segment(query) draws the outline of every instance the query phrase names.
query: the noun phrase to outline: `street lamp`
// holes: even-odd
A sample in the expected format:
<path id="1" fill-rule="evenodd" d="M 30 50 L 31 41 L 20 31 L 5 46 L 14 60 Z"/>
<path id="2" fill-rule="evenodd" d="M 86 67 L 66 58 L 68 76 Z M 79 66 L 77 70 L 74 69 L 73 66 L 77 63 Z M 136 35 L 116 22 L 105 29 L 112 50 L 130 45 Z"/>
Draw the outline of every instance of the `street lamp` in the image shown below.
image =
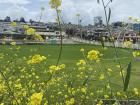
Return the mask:
<path id="1" fill-rule="evenodd" d="M 44 10 L 45 10 L 45 7 L 42 6 L 41 8 L 41 12 L 40 16 L 39 21 L 40 22 L 42 18 Z"/>
<path id="2" fill-rule="evenodd" d="M 77 13 L 76 15 L 78 19 L 78 26 L 79 28 L 80 19 L 79 21 L 80 17 L 80 13 Z"/>

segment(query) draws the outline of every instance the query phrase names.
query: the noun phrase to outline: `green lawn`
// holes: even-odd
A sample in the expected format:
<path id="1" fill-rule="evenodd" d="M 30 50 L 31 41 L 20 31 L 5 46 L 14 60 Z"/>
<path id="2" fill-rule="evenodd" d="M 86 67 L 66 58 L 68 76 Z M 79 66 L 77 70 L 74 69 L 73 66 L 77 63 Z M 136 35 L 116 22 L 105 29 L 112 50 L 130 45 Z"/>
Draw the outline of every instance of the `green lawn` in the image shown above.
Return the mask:
<path id="1" fill-rule="evenodd" d="M 115 69 L 117 64 L 113 59 L 115 58 L 115 55 L 114 48 L 111 48 L 111 47 L 104 50 L 101 46 L 87 45 L 82 44 L 80 45 L 63 45 L 62 57 L 61 58 L 60 63 L 62 63 L 66 64 L 67 68 L 73 68 L 73 66 L 75 66 L 77 61 L 80 59 L 84 59 L 83 55 L 80 51 L 81 48 L 83 48 L 85 49 L 85 53 L 86 55 L 88 51 L 94 49 L 98 50 L 103 54 L 104 54 L 102 58 L 101 62 L 103 66 L 103 68 L 107 68 L 110 67 Z M 46 60 L 47 65 L 46 66 L 54 64 L 55 65 L 57 61 L 59 53 L 60 47 L 59 45 L 23 45 L 19 46 L 22 48 L 18 51 L 14 51 L 9 49 L 13 47 L 11 46 L 2 46 L 1 44 L 0 49 L 1 49 L 0 52 L 1 53 L 7 54 L 5 60 L 0 61 L 1 64 L 7 64 L 6 62 L 10 60 L 8 59 L 12 59 L 15 61 L 19 60 L 20 58 L 32 56 L 35 54 L 39 54 L 42 55 L 47 56 L 47 62 Z M 137 86 L 140 88 L 139 82 L 140 78 L 139 79 L 140 71 L 140 58 L 133 60 L 132 65 L 132 73 L 131 84 L 134 84 L 131 86 Z M 132 50 L 128 49 L 126 49 L 118 48 L 118 54 L 120 59 L 118 60 L 121 62 L 122 66 L 127 66 L 130 61 L 132 57 Z M 13 55 L 17 53 L 17 57 L 16 57 Z M 17 64 L 18 66 L 18 63 Z"/>
<path id="2" fill-rule="evenodd" d="M 49 77 L 50 74 L 47 73 L 48 69 L 50 65 L 55 65 L 57 61 L 59 53 L 60 47 L 59 45 L 22 45 L 20 46 L 0 45 L 0 70 L 2 70 L 8 78 L 10 78 L 10 81 L 14 81 L 14 79 L 20 78 L 23 74 L 22 75 L 21 69 L 25 69 L 25 72 L 29 75 L 33 73 L 31 72 L 35 72 L 40 78 L 40 80 L 35 80 L 37 79 L 33 77 L 29 79 L 32 81 L 36 81 L 35 82 L 39 81 L 46 82 Z M 66 63 L 66 68 L 67 70 L 57 75 L 57 76 L 62 77 L 64 76 L 62 75 L 67 75 L 70 79 L 72 81 L 76 81 L 73 85 L 76 86 L 81 83 L 77 81 L 76 80 L 76 76 L 78 72 L 75 70 L 77 66 L 76 67 L 76 62 L 81 59 L 84 59 L 83 55 L 80 51 L 81 47 L 85 49 L 85 57 L 87 54 L 87 52 L 93 49 L 99 50 L 103 55 L 101 59 L 100 63 L 96 64 L 95 62 L 89 62 L 94 66 L 92 66 L 94 70 L 98 72 L 100 68 L 101 69 L 105 71 L 107 68 L 111 68 L 113 70 L 113 74 L 111 78 L 110 78 L 112 82 L 112 86 L 117 90 L 122 90 L 122 83 L 118 68 L 116 66 L 118 63 L 114 60 L 115 56 L 114 48 L 110 47 L 106 49 L 104 49 L 100 46 L 98 46 L 81 44 L 79 45 L 63 45 L 62 58 L 61 56 L 60 64 L 64 63 L 65 65 Z M 140 82 L 140 66 L 140 58 L 137 58 L 132 61 L 132 73 L 129 87 L 132 88 L 136 87 L 136 88 L 140 89 L 139 80 Z M 119 60 L 124 68 L 125 72 L 127 68 L 127 66 L 132 58 L 133 58 L 132 53 L 133 49 L 127 49 L 117 48 L 118 53 L 119 57 Z M 37 65 L 27 65 L 27 60 L 29 60 L 31 56 L 36 55 L 34 54 L 38 54 L 43 55 L 47 57 L 47 60 Z M 97 87 L 101 85 L 101 83 L 92 81 L 88 82 L 92 88 L 92 85 L 97 85 Z M 23 84 L 26 85 L 28 84 L 27 80 L 29 77 L 27 78 L 22 78 L 23 80 Z M 92 72 L 88 73 L 84 75 L 92 76 Z M 35 90 L 39 92 L 39 90 L 36 86 Z M 4 55 L 4 58 L 1 58 L 2 54 Z M 30 96 L 32 92 L 30 92 L 28 96 Z M 18 51 L 17 48 L 20 47 Z M 98 73 L 97 73 L 98 76 L 100 74 Z M 12 88 L 12 84 L 10 84 L 11 86 Z M 48 92 L 48 94 L 52 94 L 50 93 Z M 95 75 L 97 75 L 96 74 L 94 71 Z M 82 78 L 81 81 L 82 83 Z"/>

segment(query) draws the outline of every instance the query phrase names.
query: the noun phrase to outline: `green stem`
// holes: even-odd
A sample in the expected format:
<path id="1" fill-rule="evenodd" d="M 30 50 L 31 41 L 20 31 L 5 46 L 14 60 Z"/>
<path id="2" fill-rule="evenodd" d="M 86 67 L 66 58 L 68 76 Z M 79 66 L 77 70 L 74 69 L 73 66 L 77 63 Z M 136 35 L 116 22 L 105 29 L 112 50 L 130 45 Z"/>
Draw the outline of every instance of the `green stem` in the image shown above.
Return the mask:
<path id="1" fill-rule="evenodd" d="M 11 95 L 15 101 L 16 101 L 17 105 L 19 105 L 19 104 L 15 96 L 14 97 L 14 93 L 10 87 L 9 84 L 8 80 L 2 71 L 0 69 L 0 73 L 5 81 L 7 87 L 9 92 L 10 95 L 11 93 Z"/>
<path id="2" fill-rule="evenodd" d="M 111 42 L 113 42 L 113 46 L 115 51 L 115 54 L 116 58 L 115 56 L 116 61 L 118 61 L 119 66 L 120 64 L 120 71 L 122 75 L 122 78 L 123 84 L 124 86 L 125 79 L 123 73 L 122 67 L 120 61 L 119 62 L 117 58 L 119 58 L 118 52 L 116 47 L 114 41 Z M 109 25 L 107 13 L 106 7 L 104 1 L 105 0 L 102 0 L 102 2 L 104 9 L 106 21 L 107 27 L 108 33 L 109 31 L 109 36 L 111 37 L 112 36 L 111 31 L 109 27 Z"/>
<path id="3" fill-rule="evenodd" d="M 110 37 L 112 36 L 111 31 L 109 27 L 109 23 L 107 13 L 106 7 L 107 8 L 105 5 L 104 0 L 102 0 L 102 2 L 104 9 L 106 21 L 107 27 L 107 29 L 109 33 Z M 116 60 L 120 66 L 120 70 L 123 84 L 124 87 L 125 84 L 125 78 L 123 74 L 123 69 L 119 60 L 117 58 Z M 116 58 L 120 57 L 118 56 L 118 52 L 114 42 L 114 40 L 111 42 L 113 42 L 113 46 L 115 51 Z M 128 102 L 129 105 L 129 98 L 126 92 L 126 94 Z"/>
<path id="4" fill-rule="evenodd" d="M 62 53 L 63 43 L 62 28 L 60 20 L 59 11 L 60 10 L 56 9 L 57 15 L 58 23 L 60 30 L 60 38 L 61 36 L 60 49 L 59 54 L 56 65 L 58 65 L 60 61 Z"/>

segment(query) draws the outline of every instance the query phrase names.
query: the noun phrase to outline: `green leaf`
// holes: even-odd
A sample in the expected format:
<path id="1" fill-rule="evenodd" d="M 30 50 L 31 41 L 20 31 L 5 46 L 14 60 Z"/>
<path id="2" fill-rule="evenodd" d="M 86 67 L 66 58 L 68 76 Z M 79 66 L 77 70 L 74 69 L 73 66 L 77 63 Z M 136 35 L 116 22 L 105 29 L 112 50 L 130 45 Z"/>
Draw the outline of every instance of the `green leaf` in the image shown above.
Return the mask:
<path id="1" fill-rule="evenodd" d="M 100 2 L 100 0 L 97 0 L 98 5 Z"/>
<path id="2" fill-rule="evenodd" d="M 127 70 L 127 72 L 124 83 L 124 90 L 125 92 L 128 88 L 129 83 L 130 79 L 131 71 L 131 61 L 128 65 Z"/>
<path id="3" fill-rule="evenodd" d="M 108 20 L 108 24 L 109 23 L 111 15 L 111 8 L 109 8 Z"/>

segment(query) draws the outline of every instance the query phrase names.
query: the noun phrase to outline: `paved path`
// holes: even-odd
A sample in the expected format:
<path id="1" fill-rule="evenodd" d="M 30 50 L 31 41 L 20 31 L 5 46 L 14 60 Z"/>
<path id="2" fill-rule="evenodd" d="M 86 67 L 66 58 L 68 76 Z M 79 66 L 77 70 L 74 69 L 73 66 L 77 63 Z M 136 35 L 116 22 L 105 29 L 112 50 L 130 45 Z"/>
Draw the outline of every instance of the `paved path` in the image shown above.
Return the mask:
<path id="1" fill-rule="evenodd" d="M 101 45 L 101 43 L 100 42 L 94 41 L 85 40 L 78 38 L 71 38 L 67 39 L 69 38 L 65 39 L 67 38 L 63 39 L 63 44 L 82 44 L 80 43 L 86 44 Z M 52 39 L 49 39 L 43 42 L 31 41 L 25 41 L 25 42 L 20 40 L 16 40 L 14 41 L 18 44 L 46 44 L 44 43 L 51 44 L 60 44 L 61 40 L 59 39 L 54 39 L 56 40 Z M 126 47 L 122 44 L 124 43 L 119 42 L 115 42 L 115 46 L 118 47 L 124 48 Z M 133 49 L 135 48 L 136 49 L 140 49 L 140 44 L 134 44 L 130 47 Z M 113 43 L 108 42 L 104 42 L 105 46 L 113 46 Z M 6 43 L 10 43 L 12 41 L 6 41 Z M 0 44 L 4 41 L 0 40 Z"/>
<path id="2" fill-rule="evenodd" d="M 95 41 L 84 40 L 79 38 L 73 38 L 71 39 L 80 43 L 92 44 L 95 45 L 101 45 L 101 42 Z M 124 42 L 115 42 L 115 46 L 118 47 L 122 48 L 126 48 L 123 43 Z M 129 48 L 136 49 L 140 49 L 140 44 L 131 44 L 133 45 Z M 104 42 L 104 45 L 107 46 L 113 46 L 113 43 L 109 42 Z"/>
<path id="3" fill-rule="evenodd" d="M 50 39 L 42 42 L 36 41 L 26 41 L 18 40 L 13 40 L 13 41 L 17 42 L 15 43 L 19 45 L 22 44 L 46 44 L 44 43 L 51 44 L 60 44 L 61 40 L 60 39 L 54 40 Z M 68 39 L 63 39 L 63 44 L 78 44 L 81 42 L 74 41 L 76 40 Z M 12 42 L 12 40 L 11 40 L 7 41 L 9 40 L 5 41 L 0 40 L 0 44 L 2 44 L 2 42 L 4 42 L 8 44 Z"/>

